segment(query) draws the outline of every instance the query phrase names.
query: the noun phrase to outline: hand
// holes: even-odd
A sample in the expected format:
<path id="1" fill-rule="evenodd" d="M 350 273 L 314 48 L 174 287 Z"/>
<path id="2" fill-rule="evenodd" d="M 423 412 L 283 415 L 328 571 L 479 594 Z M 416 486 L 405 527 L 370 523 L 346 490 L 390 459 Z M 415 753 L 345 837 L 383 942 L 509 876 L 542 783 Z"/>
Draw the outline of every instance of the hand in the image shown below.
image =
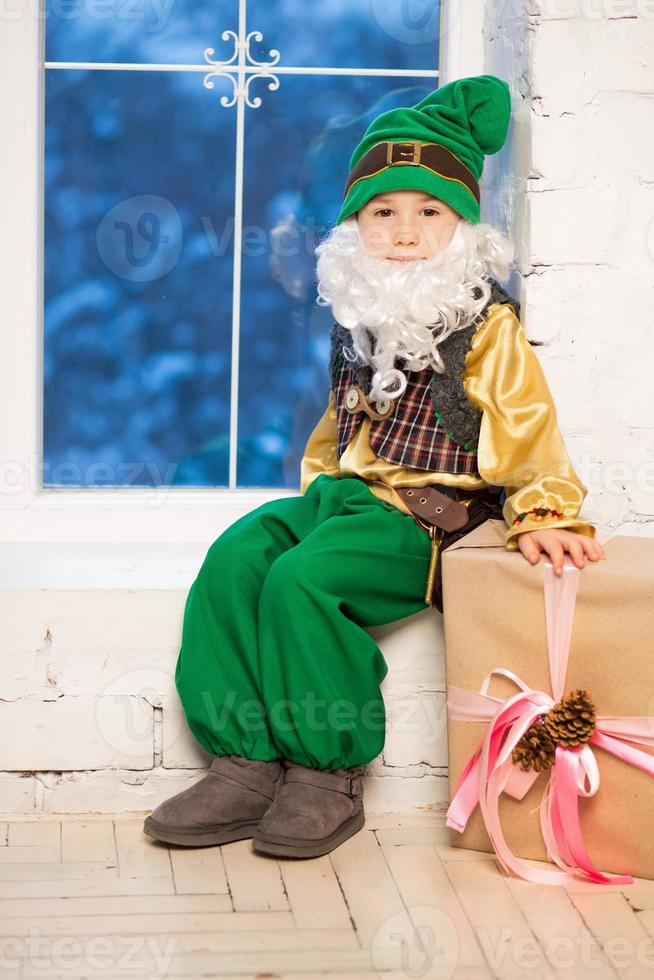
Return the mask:
<path id="1" fill-rule="evenodd" d="M 586 535 L 565 529 L 551 528 L 546 528 L 541 530 L 523 532 L 517 535 L 518 548 L 526 558 L 533 564 L 538 563 L 541 550 L 545 551 L 551 560 L 556 574 L 561 576 L 565 550 L 567 550 L 578 568 L 584 567 L 586 562 L 586 555 L 593 561 L 607 558 L 605 551 L 598 541 Z"/>

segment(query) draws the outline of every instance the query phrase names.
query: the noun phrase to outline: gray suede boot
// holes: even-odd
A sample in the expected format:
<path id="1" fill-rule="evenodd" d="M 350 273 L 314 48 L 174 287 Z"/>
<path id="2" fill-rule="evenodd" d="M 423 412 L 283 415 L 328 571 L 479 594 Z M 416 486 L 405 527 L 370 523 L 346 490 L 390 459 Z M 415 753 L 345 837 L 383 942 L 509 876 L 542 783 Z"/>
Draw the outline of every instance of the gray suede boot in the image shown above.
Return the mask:
<path id="1" fill-rule="evenodd" d="M 252 760 L 232 754 L 215 757 L 205 777 L 157 806 L 144 822 L 144 834 L 167 843 L 196 846 L 219 844 L 251 837 L 254 829 L 272 802 L 283 781 L 284 769 L 281 760 L 264 761 Z"/>
<path id="2" fill-rule="evenodd" d="M 288 857 L 308 858 L 326 854 L 363 828 L 365 821 L 363 802 L 363 785 L 360 777 L 353 774 L 361 768 L 326 770 L 310 768 L 284 760 L 285 771 L 283 781 L 274 801 L 262 818 L 252 836 L 252 847 L 257 853 Z"/>

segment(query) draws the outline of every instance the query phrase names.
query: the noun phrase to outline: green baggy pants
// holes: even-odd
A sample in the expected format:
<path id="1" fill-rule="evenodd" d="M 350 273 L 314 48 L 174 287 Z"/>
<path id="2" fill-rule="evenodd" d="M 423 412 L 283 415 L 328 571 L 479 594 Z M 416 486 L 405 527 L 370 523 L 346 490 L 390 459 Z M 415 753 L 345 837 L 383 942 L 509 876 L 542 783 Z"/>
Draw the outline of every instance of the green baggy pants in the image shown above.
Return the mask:
<path id="1" fill-rule="evenodd" d="M 366 764 L 381 752 L 385 738 L 385 710 L 380 686 L 389 668 L 379 647 L 365 628 L 390 623 L 426 608 L 424 596 L 431 552 L 430 537 L 409 515 L 376 497 L 362 479 L 320 475 L 310 484 L 304 495 L 267 502 L 234 522 L 211 545 L 186 600 L 175 682 L 190 730 L 205 750 L 214 755 L 234 754 L 260 760 L 283 758 L 312 768 L 335 769 Z"/>

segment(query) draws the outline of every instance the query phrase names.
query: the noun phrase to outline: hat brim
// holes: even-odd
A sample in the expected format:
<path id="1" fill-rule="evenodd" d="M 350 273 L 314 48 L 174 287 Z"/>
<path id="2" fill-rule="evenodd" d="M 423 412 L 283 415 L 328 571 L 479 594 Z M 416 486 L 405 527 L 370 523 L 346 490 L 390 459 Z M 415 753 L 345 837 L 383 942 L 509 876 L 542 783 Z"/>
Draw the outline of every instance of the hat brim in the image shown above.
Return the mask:
<path id="1" fill-rule="evenodd" d="M 335 223 L 339 224 L 346 218 L 361 208 L 374 196 L 385 192 L 408 189 L 424 191 L 445 202 L 462 217 L 474 224 L 480 223 L 480 207 L 472 193 L 461 181 L 439 175 L 429 168 L 416 164 L 398 164 L 388 167 L 378 173 L 358 179 L 351 187 Z"/>

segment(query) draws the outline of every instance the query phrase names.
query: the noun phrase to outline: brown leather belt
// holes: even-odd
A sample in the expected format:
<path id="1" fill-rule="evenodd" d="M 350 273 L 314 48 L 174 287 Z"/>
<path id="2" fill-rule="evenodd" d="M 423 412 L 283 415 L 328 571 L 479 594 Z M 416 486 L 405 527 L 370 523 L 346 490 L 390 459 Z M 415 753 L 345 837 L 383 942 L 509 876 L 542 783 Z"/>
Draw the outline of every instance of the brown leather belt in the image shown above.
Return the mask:
<path id="1" fill-rule="evenodd" d="M 394 488 L 397 493 L 420 524 L 427 529 L 432 525 L 448 532 L 459 530 L 468 523 L 468 510 L 466 504 L 457 498 L 458 493 L 468 501 L 477 497 L 487 499 L 489 495 L 488 487 L 475 490 L 466 490 L 459 488 L 433 485 L 421 488 Z"/>
<path id="2" fill-rule="evenodd" d="M 422 488 L 393 488 L 405 503 L 417 523 L 427 531 L 431 540 L 431 555 L 427 578 L 424 601 L 442 613 L 442 552 L 450 544 L 467 532 L 465 527 L 470 523 L 470 530 L 490 517 L 502 518 L 502 508 L 499 502 L 499 493 L 487 487 L 474 490 L 438 485 L 438 489 L 434 485 Z M 473 514 L 469 513 L 468 505 L 472 505 Z M 460 493 L 462 499 L 456 499 Z"/>

